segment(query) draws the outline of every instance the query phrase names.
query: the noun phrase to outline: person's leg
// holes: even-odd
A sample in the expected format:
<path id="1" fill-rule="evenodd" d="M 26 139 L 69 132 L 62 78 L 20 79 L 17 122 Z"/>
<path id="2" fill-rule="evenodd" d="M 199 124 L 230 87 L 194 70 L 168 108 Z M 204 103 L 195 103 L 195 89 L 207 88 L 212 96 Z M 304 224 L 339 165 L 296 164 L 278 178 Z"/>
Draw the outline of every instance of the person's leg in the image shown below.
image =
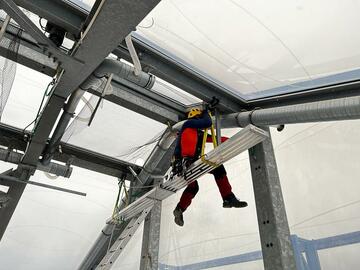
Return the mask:
<path id="1" fill-rule="evenodd" d="M 210 172 L 214 177 L 222 198 L 224 198 L 230 194 L 232 193 L 232 188 L 227 177 L 227 174 L 225 169 L 223 165 L 220 165 L 220 166 L 216 168 Z"/>
<path id="2" fill-rule="evenodd" d="M 181 197 L 179 202 L 176 207 L 173 213 L 175 217 L 175 223 L 180 226 L 184 225 L 183 215 L 182 213 L 188 208 L 192 201 L 192 200 L 196 195 L 199 189 L 199 187 L 197 181 L 193 181 L 195 182 L 190 183 L 184 191 Z"/>
<path id="3" fill-rule="evenodd" d="M 229 182 L 225 168 L 222 164 L 220 166 L 216 168 L 210 172 L 214 176 L 216 183 L 218 187 L 223 200 L 223 207 L 228 208 L 235 207 L 239 208 L 240 207 L 246 207 L 247 205 L 246 201 L 241 201 L 237 199 L 235 195 L 233 194 L 231 185 Z"/>

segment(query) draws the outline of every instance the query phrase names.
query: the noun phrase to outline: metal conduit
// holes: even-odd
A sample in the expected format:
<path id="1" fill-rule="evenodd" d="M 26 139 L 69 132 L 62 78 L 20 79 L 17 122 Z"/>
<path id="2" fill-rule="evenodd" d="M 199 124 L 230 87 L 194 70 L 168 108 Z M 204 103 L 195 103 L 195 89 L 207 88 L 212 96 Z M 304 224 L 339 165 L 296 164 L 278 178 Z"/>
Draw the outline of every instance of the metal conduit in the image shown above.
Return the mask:
<path id="1" fill-rule="evenodd" d="M 135 68 L 132 66 L 122 62 L 116 60 L 110 59 L 105 59 L 99 67 L 93 73 L 95 77 L 100 78 L 105 76 L 109 74 L 114 74 L 113 80 L 118 82 L 117 78 L 124 79 L 146 89 L 151 89 L 155 82 L 155 76 L 141 71 L 138 76 L 135 73 Z"/>
<path id="2" fill-rule="evenodd" d="M 155 82 L 155 76 L 141 71 L 137 77 L 134 67 L 133 67 L 125 63 L 111 59 L 105 59 L 102 64 L 98 67 L 76 91 L 72 93 L 64 107 L 64 110 L 49 143 L 44 150 L 43 156 L 41 163 L 45 165 L 49 164 L 56 150 L 56 148 L 60 143 L 62 137 L 71 119 L 74 115 L 76 107 L 78 106 L 79 102 L 86 91 L 85 90 L 93 87 L 96 89 L 101 86 L 103 82 L 102 78 L 111 74 L 113 74 L 113 80 L 124 79 L 146 89 L 151 89 Z"/>
<path id="3" fill-rule="evenodd" d="M 71 167 L 55 163 L 51 163 L 47 166 L 45 166 L 40 163 L 37 165 L 37 169 L 41 170 L 41 171 L 60 176 L 68 178 L 70 177 L 72 172 L 72 168 Z M 21 162 L 23 155 L 23 154 L 12 151 L 6 149 L 0 148 L 0 160 L 11 163 L 16 164 L 22 163 Z"/>
<path id="4" fill-rule="evenodd" d="M 318 122 L 344 120 L 360 119 L 360 96 L 354 96 L 356 97 L 351 97 L 335 99 L 301 104 L 270 108 L 266 109 L 259 109 L 251 111 L 230 114 L 222 116 L 221 122 L 223 128 L 244 127 L 250 124 L 261 126 L 266 126 L 275 125 L 297 123 Z"/>
<path id="5" fill-rule="evenodd" d="M 41 162 L 45 166 L 49 164 L 56 150 L 56 148 L 60 143 L 62 137 L 72 117 L 74 116 L 75 110 L 80 101 L 82 97 L 86 91 L 79 88 L 69 97 L 68 101 L 64 107 L 63 112 L 54 132 L 48 144 L 45 149 Z"/>

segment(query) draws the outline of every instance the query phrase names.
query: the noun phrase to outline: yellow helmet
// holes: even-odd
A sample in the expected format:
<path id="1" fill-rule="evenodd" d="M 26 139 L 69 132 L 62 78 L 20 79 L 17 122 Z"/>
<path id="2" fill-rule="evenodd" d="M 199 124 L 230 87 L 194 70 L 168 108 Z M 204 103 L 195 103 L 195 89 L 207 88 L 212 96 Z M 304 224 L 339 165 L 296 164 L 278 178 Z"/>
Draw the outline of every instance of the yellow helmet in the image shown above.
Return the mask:
<path id="1" fill-rule="evenodd" d="M 191 109 L 188 113 L 188 119 L 192 118 L 196 116 L 201 115 L 202 111 L 198 108 L 191 108 Z"/>

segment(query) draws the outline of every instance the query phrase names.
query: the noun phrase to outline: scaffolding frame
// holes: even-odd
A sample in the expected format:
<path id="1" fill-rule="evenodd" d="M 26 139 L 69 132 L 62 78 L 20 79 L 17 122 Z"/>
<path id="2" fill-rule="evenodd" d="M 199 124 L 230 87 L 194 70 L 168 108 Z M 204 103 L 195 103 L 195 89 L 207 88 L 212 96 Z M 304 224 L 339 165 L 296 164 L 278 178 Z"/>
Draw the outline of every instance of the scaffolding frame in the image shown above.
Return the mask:
<path id="1" fill-rule="evenodd" d="M 70 5 L 65 1 L 58 0 L 48 1 L 6 0 L 0 2 L 0 8 L 5 10 L 25 31 L 21 38 L 18 57 L 13 57 L 10 53 L 9 58 L 32 69 L 51 76 L 60 74 L 58 82 L 41 114 L 36 130 L 33 134 L 6 125 L 0 124 L 0 144 L 10 149 L 21 150 L 24 154 L 18 162 L 18 168 L 11 176 L 27 182 L 38 166 L 39 158 L 49 140 L 49 135 L 67 99 L 88 77 L 110 53 L 129 61 L 132 57 L 124 44 L 125 38 L 148 13 L 158 4 L 161 0 L 142 0 L 140 8 L 130 0 L 97 0 L 90 12 Z M 240 127 L 252 124 L 266 128 L 272 125 L 354 119 L 360 119 L 360 107 L 359 82 L 350 82 L 255 100 L 247 101 L 231 94 L 224 86 L 216 84 L 210 79 L 199 74 L 170 55 L 134 36 L 132 38 L 136 50 L 141 56 L 141 64 L 145 72 L 150 70 L 156 76 L 205 101 L 210 101 L 213 96 L 217 96 L 220 100 L 217 113 L 221 119 L 221 128 Z M 271 139 L 270 138 L 249 150 L 255 194 L 258 211 L 258 218 L 265 269 L 295 269 L 298 264 L 294 250 L 294 238 L 290 238 L 285 209 L 282 200 L 273 200 L 282 196 Z M 89 150 L 62 143 L 61 150 L 52 158 L 67 165 L 76 166 L 132 181 L 132 185 L 147 185 L 155 180 L 150 174 L 162 175 L 167 171 L 174 146 L 173 140 L 169 139 L 156 147 L 147 162 L 142 168 Z M 116 90 L 103 98 L 111 102 L 142 114 L 162 123 L 168 122 L 173 124 L 185 118 L 186 108 L 154 92 L 147 94 L 143 87 L 130 84 L 111 83 Z M 146 220 L 143 238 L 141 269 L 159 269 L 158 256 L 161 208 L 161 203 L 157 203 Z M 56 47 L 27 17 L 18 7 L 23 7 L 64 29 L 75 42 L 76 50 L 71 54 Z M 106 254 L 107 246 L 112 245 L 128 224 L 119 226 L 111 239 L 107 232 L 112 231 L 115 225 L 107 224 L 78 269 L 94 269 Z M 9 182 L 9 194 L 14 200 L 9 206 L 0 209 L 0 238 L 3 235 L 26 185 Z M 11 39 L 15 32 L 9 26 L 2 39 Z M 6 56 L 8 50 L 4 47 L 0 47 L 0 55 Z M 129 167 L 135 171 L 141 181 L 137 181 Z M 119 16 L 124 4 L 128 8 Z M 113 25 L 120 25 L 123 27 L 110 27 Z M 92 90 L 97 96 L 102 94 Z M 147 256 L 151 256 L 151 265 Z M 149 191 L 143 188 L 143 193 Z M 100 42 L 98 36 L 102 37 Z"/>

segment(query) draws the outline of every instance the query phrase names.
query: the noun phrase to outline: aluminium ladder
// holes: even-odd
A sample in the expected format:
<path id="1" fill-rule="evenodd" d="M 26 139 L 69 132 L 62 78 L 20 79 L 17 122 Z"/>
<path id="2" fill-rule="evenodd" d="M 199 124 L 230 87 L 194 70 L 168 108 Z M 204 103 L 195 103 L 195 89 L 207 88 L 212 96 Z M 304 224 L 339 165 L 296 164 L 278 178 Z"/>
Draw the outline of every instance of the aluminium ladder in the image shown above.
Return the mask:
<path id="1" fill-rule="evenodd" d="M 269 137 L 268 132 L 252 125 L 248 125 L 233 136 L 214 149 L 212 150 L 196 161 L 188 168 L 183 176 L 175 176 L 170 180 L 167 181 L 152 189 L 134 202 L 114 215 L 113 218 L 106 221 L 109 223 L 113 223 L 116 221 L 125 221 L 130 219 L 147 209 L 152 207 L 155 201 L 161 201 L 175 193 L 211 170 L 252 147 Z"/>
<path id="2" fill-rule="evenodd" d="M 149 207 L 141 211 L 140 215 L 135 215 L 131 220 L 119 237 L 117 238 L 113 244 L 109 249 L 99 264 L 96 268 L 96 270 L 107 270 L 111 268 L 124 249 L 127 244 L 136 231 L 142 222 L 146 217 L 151 210 L 152 207 Z"/>

